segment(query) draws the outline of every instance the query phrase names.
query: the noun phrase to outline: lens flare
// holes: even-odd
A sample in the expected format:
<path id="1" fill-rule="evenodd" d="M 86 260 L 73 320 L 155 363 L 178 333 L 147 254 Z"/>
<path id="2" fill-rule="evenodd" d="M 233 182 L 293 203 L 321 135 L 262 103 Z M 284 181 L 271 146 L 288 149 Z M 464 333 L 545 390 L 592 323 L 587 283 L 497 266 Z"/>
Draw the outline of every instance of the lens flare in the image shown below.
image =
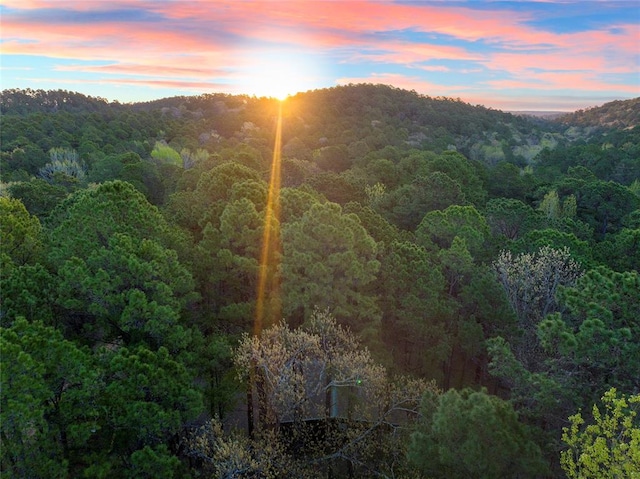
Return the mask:
<path id="1" fill-rule="evenodd" d="M 282 119 L 283 100 L 279 103 L 269 187 L 265 215 L 259 271 L 258 286 L 254 327 L 254 334 L 259 336 L 266 321 L 271 322 L 280 315 L 280 305 L 279 280 L 277 268 L 280 254 L 280 209 L 281 161 Z"/>

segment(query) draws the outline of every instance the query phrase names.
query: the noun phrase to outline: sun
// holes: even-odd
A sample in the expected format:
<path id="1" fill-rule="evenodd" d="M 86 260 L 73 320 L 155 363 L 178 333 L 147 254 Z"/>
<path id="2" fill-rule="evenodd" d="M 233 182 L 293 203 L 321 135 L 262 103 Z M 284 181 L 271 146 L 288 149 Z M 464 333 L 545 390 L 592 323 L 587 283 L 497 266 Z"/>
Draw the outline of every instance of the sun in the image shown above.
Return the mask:
<path id="1" fill-rule="evenodd" d="M 318 66 L 309 58 L 302 54 L 285 51 L 253 51 L 248 57 L 242 70 L 241 87 L 244 93 L 261 97 L 270 97 L 283 100 L 292 95 L 318 87 L 320 75 Z"/>

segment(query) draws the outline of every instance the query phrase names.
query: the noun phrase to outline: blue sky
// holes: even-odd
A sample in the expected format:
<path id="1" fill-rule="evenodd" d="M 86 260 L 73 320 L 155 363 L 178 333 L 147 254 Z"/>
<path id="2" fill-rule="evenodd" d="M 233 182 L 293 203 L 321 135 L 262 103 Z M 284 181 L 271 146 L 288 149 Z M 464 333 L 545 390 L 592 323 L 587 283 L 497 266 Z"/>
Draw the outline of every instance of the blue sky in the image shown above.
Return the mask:
<path id="1" fill-rule="evenodd" d="M 505 110 L 573 110 L 640 96 L 640 1 L 517 2 L 489 1 L 430 1 L 408 2 L 374 1 L 177 1 L 127 0 L 95 1 L 1 0 L 1 88 L 67 89 L 122 102 L 141 101 L 170 96 L 218 92 L 276 96 L 350 83 L 383 83 L 433 96 L 446 96 Z"/>

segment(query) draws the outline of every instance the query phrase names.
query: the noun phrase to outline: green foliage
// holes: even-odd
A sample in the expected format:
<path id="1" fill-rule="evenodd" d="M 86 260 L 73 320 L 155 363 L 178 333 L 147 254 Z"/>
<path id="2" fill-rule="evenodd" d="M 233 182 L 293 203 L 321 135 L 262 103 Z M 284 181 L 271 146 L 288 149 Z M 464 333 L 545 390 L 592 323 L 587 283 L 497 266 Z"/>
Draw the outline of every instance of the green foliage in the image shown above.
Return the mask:
<path id="1" fill-rule="evenodd" d="M 363 226 L 376 242 L 389 246 L 392 242 L 412 238 L 411 233 L 401 231 L 396 227 L 385 220 L 383 216 L 376 212 L 373 208 L 359 203 L 351 202 L 344 206 L 343 211 L 348 214 L 352 213 L 357 216 Z"/>
<path id="2" fill-rule="evenodd" d="M 51 184 L 42 179 L 34 179 L 27 181 L 23 181 L 11 184 L 8 188 L 10 195 L 14 198 L 21 200 L 30 214 L 35 215 L 42 219 L 46 218 L 49 213 L 63 200 L 68 196 L 67 190 L 63 186 Z"/>
<path id="3" fill-rule="evenodd" d="M 470 203 L 478 207 L 482 207 L 484 203 L 487 194 L 483 186 L 482 180 L 478 174 L 478 165 L 475 165 L 463 155 L 457 152 L 447 151 L 429 163 L 429 169 L 434 172 L 441 172 L 445 174 L 450 178 L 460 185 L 461 191 L 463 192 L 466 199 Z M 439 192 L 442 194 L 446 189 Z"/>
<path id="4" fill-rule="evenodd" d="M 349 172 L 339 173 L 329 171 L 327 172 L 322 172 L 307 178 L 304 184 L 321 194 L 329 201 L 342 205 L 352 201 L 362 202 L 366 196 L 364 186 L 359 179 L 349 174 Z"/>
<path id="5" fill-rule="evenodd" d="M 624 228 L 616 234 L 609 236 L 608 240 L 602 242 L 596 245 L 594 255 L 604 264 L 617 271 L 621 272 L 633 270 L 640 271 L 640 228 Z"/>
<path id="6" fill-rule="evenodd" d="M 455 205 L 447 208 L 443 211 L 432 211 L 424 216 L 416 231 L 416 241 L 428 249 L 435 245 L 439 248 L 450 248 L 455 237 L 464 239 L 469 250 L 474 258 L 481 258 L 485 242 L 489 236 L 489 227 L 484 217 L 472 206 L 459 206 Z"/>
<path id="7" fill-rule="evenodd" d="M 24 205 L 20 200 L 0 196 L 0 255 L 2 267 L 7 268 L 9 264 L 3 264 L 8 260 L 14 265 L 32 264 L 38 260 L 42 250 L 42 228 L 38 218 L 29 214 Z"/>
<path id="8" fill-rule="evenodd" d="M 444 297 L 445 279 L 437 266 L 429 256 L 425 249 L 412 243 L 396 241 L 390 244 L 382 256 L 380 269 L 377 282 L 382 313 L 382 327 L 385 343 L 392 353 L 394 364 L 402 370 L 409 371 L 430 377 L 436 377 L 441 361 L 445 360 L 451 350 L 451 340 L 445 323 L 451 314 L 451 306 Z"/>
<path id="9" fill-rule="evenodd" d="M 123 347 L 113 352 L 103 351 L 101 359 L 105 372 L 106 387 L 100 398 L 101 403 L 109 409 L 109 414 L 101 418 L 100 426 L 103 430 L 103 437 L 109 438 L 121 453 L 132 453 L 143 444 L 155 445 L 166 441 L 173 435 L 178 433 L 186 421 L 194 419 L 202 409 L 202 397 L 192 384 L 192 377 L 184 365 L 172 358 L 166 348 L 161 347 L 156 351 L 152 351 L 143 346 L 130 349 Z"/>
<path id="10" fill-rule="evenodd" d="M 613 387 L 605 393 L 601 400 L 602 406 L 594 405 L 592 410 L 593 422 L 587 425 L 580 412 L 569 417 L 570 426 L 563 428 L 562 438 L 568 449 L 561 452 L 561 466 L 570 479 L 609 478 L 632 478 L 640 475 L 640 425 L 636 419 L 640 402 L 640 395 L 619 395 Z"/>
<path id="11" fill-rule="evenodd" d="M 526 368 L 521 360 L 517 359 L 509 343 L 501 335 L 487 340 L 487 350 L 490 358 L 489 369 L 493 377 L 500 378 L 510 391 L 510 400 L 523 416 L 533 423 L 548 422 L 555 420 L 558 409 L 563 409 L 575 399 L 571 389 L 562 385 L 559 380 L 546 372 L 532 367 Z M 546 448 L 551 450 L 552 455 L 558 454 L 555 449 L 554 438 L 546 438 Z"/>
<path id="12" fill-rule="evenodd" d="M 55 278 L 40 264 L 32 265 L 26 265 L 15 268 L 5 268 L 0 279 L 0 288 L 2 292 L 2 304 L 0 310 L 1 324 L 3 325 L 19 316 L 25 316 L 29 321 L 38 319 L 51 326 L 59 319 L 55 313 L 56 285 Z"/>
<path id="13" fill-rule="evenodd" d="M 442 172 L 437 171 L 424 176 L 418 176 L 409 184 L 404 185 L 388 193 L 376 202 L 375 208 L 392 223 L 400 228 L 412 231 L 416 229 L 427 213 L 436 210 L 443 210 L 452 205 L 463 205 L 467 203 L 466 197 L 461 185 Z"/>
<path id="14" fill-rule="evenodd" d="M 2 399 L 0 417 L 0 423 L 3 445 L 0 457 L 0 467 L 3 473 L 16 477 L 67 477 L 66 465 L 51 458 L 60 455 L 60 448 L 52 437 L 45 419 L 45 410 L 44 403 L 49 396 L 49 392 L 43 379 L 44 366 L 33 359 L 21 346 L 5 338 L 4 329 L 0 341 L 3 357 L 3 366 L 1 372 Z"/>
<path id="15" fill-rule="evenodd" d="M 525 234 L 538 225 L 540 221 L 538 216 L 533 208 L 519 200 L 510 198 L 495 198 L 488 201 L 484 209 L 484 215 L 493 235 L 511 240 L 515 240 Z"/>
<path id="16" fill-rule="evenodd" d="M 282 223 L 292 222 L 301 218 L 307 210 L 309 210 L 313 204 L 326 201 L 320 194 L 309 188 L 282 188 L 280 192 L 280 201 L 281 215 L 280 219 Z"/>
<path id="17" fill-rule="evenodd" d="M 51 252 L 49 256 L 54 265 L 60 265 L 67 259 L 74 257 L 86 258 L 95 250 L 108 245 L 109 238 L 116 233 L 126 234 L 134 238 L 151 238 L 166 247 L 170 247 L 182 253 L 184 249 L 184 239 L 176 229 L 168 224 L 157 208 L 151 205 L 141 193 L 128 183 L 116 181 L 102 184 L 93 189 L 82 190 L 75 193 L 66 200 L 52 213 L 47 224 L 50 229 Z"/>
<path id="18" fill-rule="evenodd" d="M 201 266 L 206 273 L 202 280 L 218 292 L 215 308 L 221 318 L 235 325 L 234 329 L 246 330 L 254 314 L 255 300 L 264 225 L 264 214 L 257 211 L 255 205 L 245 197 L 226 204 L 220 216 L 218 228 L 213 227 L 210 223 L 205 227 L 202 240 L 197 246 L 203 260 Z M 277 229 L 278 225 L 274 222 L 271 228 Z M 266 266 L 274 269 L 275 264 Z"/>
<path id="19" fill-rule="evenodd" d="M 189 342 L 189 333 L 185 327 L 179 324 L 180 312 L 193 298 L 192 293 L 194 285 L 190 273 L 178 262 L 175 252 L 163 248 L 151 240 L 136 240 L 126 235 L 115 234 L 109 239 L 108 246 L 95 250 L 84 261 L 76 257 L 66 261 L 59 269 L 58 304 L 70 311 L 83 312 L 89 315 L 82 326 L 85 335 L 95 340 L 109 341 L 119 337 L 127 344 L 137 344 L 142 342 L 152 347 L 164 345 L 175 351 L 185 348 Z"/>
<path id="20" fill-rule="evenodd" d="M 538 333 L 544 347 L 551 352 L 558 351 L 567 363 L 562 367 L 569 368 L 580 375 L 579 382 L 572 387 L 583 389 L 585 396 L 591 387 L 596 391 L 607 385 L 623 389 L 635 390 L 640 384 L 640 345 L 640 330 L 636 320 L 640 312 L 640 276 L 635 272 L 618 273 L 602 268 L 588 272 L 576 282 L 574 286 L 560 289 L 557 296 L 566 309 L 562 315 L 558 314 L 548 317 L 540 324 Z"/>
<path id="21" fill-rule="evenodd" d="M 640 199 L 627 188 L 617 183 L 611 181 L 607 182 L 589 182 L 580 191 L 581 195 L 577 207 L 577 215 L 593 227 L 595 234 L 599 237 L 605 237 L 608 232 L 615 232 L 619 229 L 622 218 L 627 214 L 637 209 L 640 204 Z"/>
<path id="22" fill-rule="evenodd" d="M 142 449 L 135 451 L 131 456 L 131 471 L 128 476 L 132 478 L 139 479 L 145 478 L 150 479 L 172 479 L 179 476 L 181 468 L 181 462 L 176 456 L 171 454 L 166 445 L 162 444 L 155 447 L 146 446 Z"/>
<path id="23" fill-rule="evenodd" d="M 282 229 L 283 253 L 281 269 L 282 277 L 283 305 L 285 316 L 294 321 L 302 321 L 309 318 L 314 308 L 327 308 L 357 332 L 366 328 L 376 330 L 380 315 L 374 297 L 368 290 L 368 286 L 373 282 L 380 265 L 376 257 L 377 245 L 354 214 L 343 214 L 341 207 L 335 203 L 315 204 L 297 221 L 284 225 Z"/>
<path id="24" fill-rule="evenodd" d="M 505 161 L 500 161 L 492 168 L 487 173 L 488 179 L 486 182 L 486 188 L 490 197 L 495 198 L 511 198 L 524 201 L 528 193 L 534 189 L 536 179 L 532 174 L 527 174 L 513 164 Z"/>
<path id="25" fill-rule="evenodd" d="M 3 444 L 2 451 L 2 471 L 16 477 L 69 477 L 68 464 L 84 452 L 87 441 L 96 436 L 99 411 L 97 404 L 98 375 L 93 368 L 88 354 L 63 338 L 60 332 L 39 322 L 29 323 L 19 317 L 10 328 L 0 328 L 3 354 L 1 419 Z"/>
<path id="26" fill-rule="evenodd" d="M 597 107 L 589 108 L 585 110 L 581 109 L 564 115 L 558 120 L 564 123 L 586 126 L 605 126 L 610 127 L 614 126 L 623 129 L 636 126 L 640 123 L 640 116 L 638 113 L 638 107 L 640 104 L 640 99 L 636 98 L 627 100 L 617 100 L 609 102 Z"/>
<path id="27" fill-rule="evenodd" d="M 182 167 L 183 165 L 183 158 L 180 153 L 176 151 L 164 142 L 157 141 L 151 153 L 151 157 L 159 161 L 171 164 Z M 191 156 L 188 153 L 187 156 Z"/>
<path id="28" fill-rule="evenodd" d="M 586 241 L 579 239 L 574 233 L 568 233 L 552 228 L 546 228 L 544 229 L 538 229 L 527 232 L 524 236 L 510 244 L 509 249 L 512 253 L 516 253 L 520 254 L 525 253 L 534 254 L 542 248 L 546 247 L 558 250 L 567 250 L 573 260 L 577 262 L 584 270 L 594 266 L 593 254 L 591 245 Z"/>
<path id="29" fill-rule="evenodd" d="M 418 423 L 411 439 L 409 458 L 423 473 L 435 478 L 466 477 L 470 478 L 531 477 L 546 473 L 546 468 L 540 450 L 532 440 L 526 426 L 519 422 L 517 414 L 509 403 L 495 396 L 488 395 L 485 391 L 466 389 L 459 391 L 452 389 L 439 396 L 427 391 L 422 402 L 422 418 Z"/>

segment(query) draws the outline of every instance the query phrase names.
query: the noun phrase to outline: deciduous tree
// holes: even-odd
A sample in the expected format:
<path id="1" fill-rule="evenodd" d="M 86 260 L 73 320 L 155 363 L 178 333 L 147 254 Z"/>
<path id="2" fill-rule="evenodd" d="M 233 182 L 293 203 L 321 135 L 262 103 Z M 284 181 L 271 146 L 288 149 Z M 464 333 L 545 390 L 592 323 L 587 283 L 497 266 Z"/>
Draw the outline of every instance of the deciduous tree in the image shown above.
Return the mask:
<path id="1" fill-rule="evenodd" d="M 569 448 L 561 452 L 561 464 L 564 471 L 570 479 L 599 479 L 632 478 L 640 476 L 640 426 L 636 417 L 640 408 L 640 395 L 618 395 L 617 390 L 613 388 L 605 393 L 601 400 L 601 408 L 595 403 L 592 410 L 593 423 L 587 424 L 580 411 L 569 417 L 570 426 L 563 428 L 562 440 Z"/>
<path id="2" fill-rule="evenodd" d="M 387 476 L 401 473 L 407 467 L 404 460 L 406 436 L 410 422 L 415 419 L 420 396 L 429 386 L 422 381 L 400 379 L 396 382 L 389 380 L 383 367 L 375 363 L 367 350 L 361 347 L 354 335 L 340 325 L 326 312 L 316 310 L 304 328 L 292 329 L 284 322 L 263 331 L 261 336 L 244 336 L 235 354 L 235 363 L 241 379 L 247 383 L 258 413 L 256 424 L 260 430 L 275 432 L 274 440 L 299 451 L 301 464 L 329 467 L 342 461 L 347 461 L 360 477 Z M 285 422 L 288 426 L 286 436 L 284 432 Z"/>

